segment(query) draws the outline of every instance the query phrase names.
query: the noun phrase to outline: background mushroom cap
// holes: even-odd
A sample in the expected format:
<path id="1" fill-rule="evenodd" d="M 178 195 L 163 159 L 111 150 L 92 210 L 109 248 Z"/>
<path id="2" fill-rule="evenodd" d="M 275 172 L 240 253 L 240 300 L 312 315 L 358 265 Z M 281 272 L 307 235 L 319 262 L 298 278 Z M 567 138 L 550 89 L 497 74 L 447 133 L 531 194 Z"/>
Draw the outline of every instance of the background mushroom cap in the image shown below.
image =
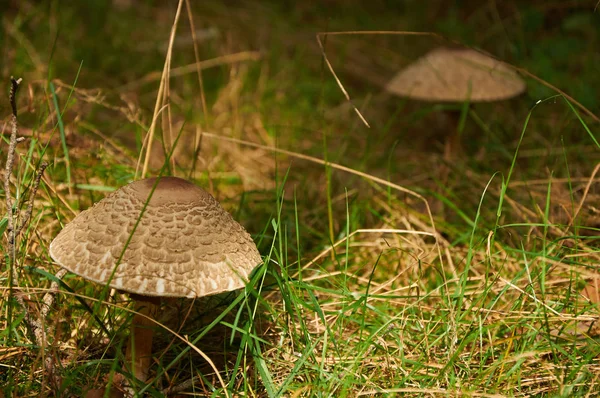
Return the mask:
<path id="1" fill-rule="evenodd" d="M 244 287 L 251 272 L 262 260 L 253 240 L 243 227 L 232 218 L 209 193 L 187 181 L 176 177 L 162 177 L 158 183 L 109 285 L 117 289 L 146 296 L 200 297 L 238 289 Z M 154 185 L 156 178 L 149 178 L 131 183 L 110 194 L 90 208 L 81 213 L 59 233 L 50 246 L 50 256 L 65 269 L 92 281 L 103 284 L 107 283 L 120 257 Z"/>
<path id="2" fill-rule="evenodd" d="M 386 86 L 386 90 L 397 95 L 426 101 L 453 102 L 463 102 L 468 100 L 472 102 L 489 102 L 511 98 L 524 92 L 526 88 L 525 82 L 512 70 L 501 62 L 475 51 L 468 49 L 437 48 L 418 59 L 397 74 Z"/>

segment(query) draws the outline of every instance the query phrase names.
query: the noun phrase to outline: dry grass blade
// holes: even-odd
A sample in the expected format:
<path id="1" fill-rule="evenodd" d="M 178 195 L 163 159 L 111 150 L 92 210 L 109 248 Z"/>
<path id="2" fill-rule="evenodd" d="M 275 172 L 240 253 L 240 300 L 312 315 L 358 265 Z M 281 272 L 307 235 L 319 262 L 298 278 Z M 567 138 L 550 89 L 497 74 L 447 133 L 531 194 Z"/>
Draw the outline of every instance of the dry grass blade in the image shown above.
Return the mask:
<path id="1" fill-rule="evenodd" d="M 322 37 L 325 38 L 329 35 L 357 35 L 380 34 L 387 35 L 391 34 L 400 35 L 425 36 L 429 36 L 438 38 L 442 38 L 441 35 L 430 32 L 408 32 L 386 31 L 347 31 L 345 32 L 319 32 L 316 36 L 321 53 L 328 68 L 335 80 L 338 86 L 344 95 L 347 101 L 351 104 L 354 111 L 366 127 L 370 128 L 370 124 L 368 122 L 356 106 L 352 102 L 350 96 L 338 76 L 328 58 L 323 44 Z"/>
<path id="2" fill-rule="evenodd" d="M 206 99 L 200 63 L 201 63 L 199 53 L 193 14 L 189 0 L 186 0 L 186 8 L 191 32 L 194 51 L 195 64 L 195 68 L 198 79 L 202 110 L 205 120 L 207 120 L 209 115 L 208 112 L 208 108 L 206 103 Z M 202 126 L 199 122 L 195 127 L 194 148 L 194 155 L 192 168 L 192 173 L 195 171 L 196 167 L 195 167 L 201 143 L 201 136 Z"/>
<path id="3" fill-rule="evenodd" d="M 458 392 L 444 389 L 422 388 L 392 388 L 390 389 L 369 390 L 360 392 L 356 396 L 379 396 L 382 394 L 416 394 L 419 396 L 426 394 L 434 397 L 438 396 L 449 397 L 453 397 L 496 398 L 505 398 L 509 395 L 480 393 L 474 392 Z"/>
<path id="4" fill-rule="evenodd" d="M 338 170 L 353 174 L 382 185 L 412 196 L 422 201 L 426 207 L 432 230 L 436 232 L 435 222 L 428 201 L 421 195 L 411 190 L 386 180 L 342 165 L 299 153 L 278 148 L 250 142 L 243 140 L 207 132 L 203 132 L 201 135 L 214 139 L 237 143 L 243 145 L 278 153 L 284 154 L 288 156 L 331 167 Z M 438 245 L 438 254 L 441 260 L 441 251 Z M 439 235 L 435 233 L 436 243 Z"/>
<path id="5" fill-rule="evenodd" d="M 573 224 L 574 221 L 580 213 L 587 198 L 591 187 L 594 182 L 596 182 L 595 177 L 600 169 L 600 163 L 595 166 L 595 168 L 590 176 L 585 188 L 584 192 L 575 212 L 568 226 L 570 228 Z"/>
<path id="6" fill-rule="evenodd" d="M 435 237 L 435 234 L 430 232 L 409 230 L 399 229 L 359 229 L 352 232 L 347 236 L 341 239 L 336 242 L 330 247 L 324 250 L 312 259 L 305 264 L 302 268 L 303 271 L 309 268 L 313 265 L 320 259 L 326 256 L 330 252 L 353 237 L 358 234 L 411 234 Z M 299 271 L 297 271 L 294 275 L 294 277 L 298 277 Z"/>
<path id="7" fill-rule="evenodd" d="M 140 152 L 140 157 L 146 149 L 141 175 L 141 179 L 145 177 L 148 170 L 151 154 L 152 147 L 157 120 L 160 113 L 161 108 L 169 105 L 164 103 L 164 96 L 168 91 L 168 82 L 170 70 L 173 46 L 179 19 L 184 0 L 179 0 L 177 9 L 170 35 L 169 43 L 166 57 L 158 91 L 151 124 L 147 134 L 146 145 Z M 136 177 L 139 171 L 136 168 Z"/>
<path id="8" fill-rule="evenodd" d="M 261 53 L 256 51 L 244 51 L 236 53 L 228 54 L 204 60 L 199 60 L 196 62 L 191 64 L 173 68 L 170 71 L 170 77 L 180 77 L 192 73 L 197 73 L 204 70 L 220 66 L 252 61 L 257 61 L 261 59 Z M 119 88 L 120 91 L 128 91 L 138 89 L 145 84 L 161 80 L 162 76 L 162 72 L 151 72 L 140 79 L 124 85 Z"/>

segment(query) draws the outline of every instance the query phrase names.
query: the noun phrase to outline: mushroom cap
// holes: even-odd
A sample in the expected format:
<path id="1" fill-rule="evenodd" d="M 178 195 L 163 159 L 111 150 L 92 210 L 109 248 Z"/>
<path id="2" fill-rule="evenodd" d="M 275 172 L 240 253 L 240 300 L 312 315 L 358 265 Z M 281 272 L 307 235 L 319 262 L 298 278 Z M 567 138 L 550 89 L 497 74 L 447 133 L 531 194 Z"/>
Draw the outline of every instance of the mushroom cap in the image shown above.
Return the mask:
<path id="1" fill-rule="evenodd" d="M 244 287 L 252 270 L 263 261 L 251 237 L 209 193 L 187 181 L 176 177 L 161 177 L 148 202 L 156 177 L 133 182 L 113 192 L 90 208 L 80 213 L 60 232 L 50 245 L 49 254 L 59 265 L 86 279 L 128 292 L 146 296 L 200 297 L 238 289 Z M 147 206 L 142 215 L 142 210 L 147 200 Z"/>
<path id="2" fill-rule="evenodd" d="M 387 84 L 386 90 L 394 94 L 410 98 L 433 102 L 492 102 L 512 98 L 524 92 L 526 88 L 525 81 L 503 63 L 471 49 L 437 48 L 418 59 L 402 70 Z"/>

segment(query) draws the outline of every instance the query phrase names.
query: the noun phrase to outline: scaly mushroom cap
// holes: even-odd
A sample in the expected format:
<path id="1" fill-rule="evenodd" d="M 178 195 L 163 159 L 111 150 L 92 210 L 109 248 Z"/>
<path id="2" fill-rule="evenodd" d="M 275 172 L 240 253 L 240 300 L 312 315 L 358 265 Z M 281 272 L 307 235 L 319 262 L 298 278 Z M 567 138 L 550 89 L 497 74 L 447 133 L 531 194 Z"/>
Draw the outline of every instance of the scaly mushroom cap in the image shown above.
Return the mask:
<path id="1" fill-rule="evenodd" d="M 437 48 L 420 58 L 398 73 L 386 86 L 386 90 L 394 94 L 410 98 L 433 102 L 463 102 L 468 100 L 472 102 L 490 102 L 512 98 L 524 92 L 526 88 L 525 82 L 512 70 L 502 63 L 478 52 L 468 49 Z"/>
<path id="2" fill-rule="evenodd" d="M 161 177 L 141 218 L 142 208 L 150 195 L 156 178 L 152 178 L 136 181 L 119 189 L 80 214 L 62 230 L 50 245 L 50 256 L 64 268 L 89 280 L 121 290 L 145 296 L 198 297 L 234 290 L 244 287 L 252 270 L 263 261 L 249 234 L 220 205 L 209 193 L 187 181 L 176 177 Z M 135 231 L 133 226 L 140 220 Z"/>

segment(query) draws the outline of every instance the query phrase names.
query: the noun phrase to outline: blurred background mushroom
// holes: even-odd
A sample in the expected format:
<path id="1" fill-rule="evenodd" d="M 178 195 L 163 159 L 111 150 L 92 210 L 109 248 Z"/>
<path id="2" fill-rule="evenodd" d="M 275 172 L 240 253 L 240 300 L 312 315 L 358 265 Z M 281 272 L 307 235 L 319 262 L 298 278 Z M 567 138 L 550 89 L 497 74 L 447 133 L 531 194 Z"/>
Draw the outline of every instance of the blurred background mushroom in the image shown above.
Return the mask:
<path id="1" fill-rule="evenodd" d="M 252 270 L 263 261 L 251 237 L 209 193 L 187 181 L 176 177 L 164 177 L 139 180 L 121 188 L 81 213 L 62 230 L 50 245 L 50 255 L 59 265 L 84 278 L 128 293 L 135 302 L 136 313 L 131 324 L 131 335 L 126 354 L 126 361 L 132 375 L 142 383 L 148 379 L 154 322 L 149 319 L 154 317 L 160 297 L 179 297 L 196 298 L 244 288 Z"/>
<path id="2" fill-rule="evenodd" d="M 468 104 L 475 102 L 490 102 L 506 100 L 522 94 L 526 89 L 526 84 L 516 73 L 502 62 L 471 49 L 439 47 L 433 50 L 401 70 L 386 86 L 386 90 L 391 93 L 406 98 L 429 102 Z M 445 111 L 451 122 L 446 136 L 444 152 L 445 158 L 449 160 L 456 157 L 460 151 L 460 123 L 461 111 L 458 109 Z"/>

